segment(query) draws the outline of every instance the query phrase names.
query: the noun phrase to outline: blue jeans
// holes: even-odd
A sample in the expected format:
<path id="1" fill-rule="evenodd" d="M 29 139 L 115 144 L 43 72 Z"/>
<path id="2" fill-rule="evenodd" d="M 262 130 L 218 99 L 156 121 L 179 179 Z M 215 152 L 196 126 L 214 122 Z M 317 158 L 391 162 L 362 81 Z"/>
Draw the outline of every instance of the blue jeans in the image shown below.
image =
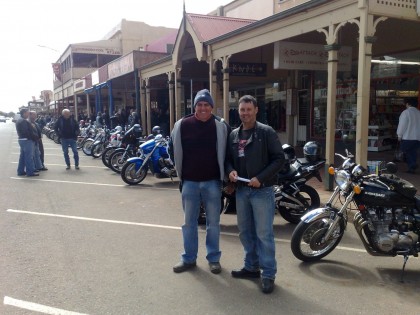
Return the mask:
<path id="1" fill-rule="evenodd" d="M 236 191 L 237 216 L 240 240 L 244 248 L 245 256 L 244 261 L 246 270 L 253 271 L 258 271 L 261 269 L 263 278 L 275 279 L 277 269 L 277 265 L 275 257 L 275 245 L 274 240 L 273 225 L 275 210 L 275 202 L 274 191 L 272 187 L 268 187 L 257 189 L 243 186 L 239 186 Z"/>
<path id="2" fill-rule="evenodd" d="M 18 175 L 22 175 L 26 172 L 27 175 L 33 175 L 35 169 L 33 155 L 35 142 L 31 140 L 18 140 L 18 141 L 20 148 L 20 155 L 18 164 L 17 173 Z"/>
<path id="3" fill-rule="evenodd" d="M 39 148 L 39 144 L 35 142 L 33 156 L 34 160 L 34 164 L 35 168 L 36 169 L 38 170 L 43 168 L 43 165 L 40 157 L 41 155 Z"/>
<path id="4" fill-rule="evenodd" d="M 207 255 L 206 257 L 209 262 L 219 262 L 221 256 L 221 252 L 219 248 L 220 228 L 221 192 L 221 180 L 215 180 L 200 182 L 188 181 L 184 180 L 182 188 L 182 201 L 184 212 L 184 224 L 182 227 L 184 246 L 184 252 L 182 255 L 182 261 L 186 263 L 191 263 L 196 262 L 198 250 L 198 219 L 200 211 L 200 205 L 202 201 L 205 208 L 206 216 L 206 243 Z"/>
<path id="5" fill-rule="evenodd" d="M 409 170 L 413 170 L 417 168 L 417 151 L 420 146 L 420 141 L 414 140 L 401 140 L 400 150 L 405 153 L 406 160 Z"/>
<path id="6" fill-rule="evenodd" d="M 75 164 L 77 167 L 79 164 L 79 157 L 78 153 L 76 140 L 72 139 L 61 139 L 61 143 L 66 165 L 70 166 L 70 159 L 68 151 L 69 146 L 70 146 L 73 152 Z"/>

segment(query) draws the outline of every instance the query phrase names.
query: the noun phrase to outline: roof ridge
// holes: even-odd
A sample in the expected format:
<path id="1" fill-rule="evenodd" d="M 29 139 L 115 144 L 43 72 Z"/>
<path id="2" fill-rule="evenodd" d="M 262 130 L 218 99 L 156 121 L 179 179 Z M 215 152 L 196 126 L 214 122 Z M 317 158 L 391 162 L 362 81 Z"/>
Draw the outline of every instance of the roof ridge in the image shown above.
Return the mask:
<path id="1" fill-rule="evenodd" d="M 253 22 L 258 20 L 250 19 L 238 18 L 222 16 L 212 15 L 208 15 L 192 13 L 186 13 L 189 17 L 196 16 L 196 17 L 200 17 L 212 19 L 229 20 L 238 21 L 249 22 Z"/>

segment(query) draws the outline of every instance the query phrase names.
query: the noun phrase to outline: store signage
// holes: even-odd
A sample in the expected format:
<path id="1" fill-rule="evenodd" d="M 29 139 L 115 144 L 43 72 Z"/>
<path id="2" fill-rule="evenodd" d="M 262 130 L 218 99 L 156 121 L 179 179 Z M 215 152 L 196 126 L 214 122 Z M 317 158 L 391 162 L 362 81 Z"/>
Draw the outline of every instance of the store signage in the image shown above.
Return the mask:
<path id="1" fill-rule="evenodd" d="M 116 55 L 121 55 L 121 49 L 119 48 L 113 47 L 109 48 L 99 47 L 79 46 L 74 46 L 73 44 L 71 49 L 72 53 L 76 53 L 95 54 Z"/>
<path id="2" fill-rule="evenodd" d="M 229 63 L 230 75 L 235 76 L 266 76 L 267 70 L 267 65 L 264 63 L 246 63 L 236 62 L 232 63 L 233 62 Z"/>
<path id="3" fill-rule="evenodd" d="M 108 64 L 108 71 L 109 79 L 115 78 L 134 71 L 134 60 L 132 52 L 131 54 L 125 56 Z"/>
<path id="4" fill-rule="evenodd" d="M 74 92 L 76 92 L 81 91 L 85 89 L 86 83 L 85 79 L 83 79 L 75 81 L 73 86 Z"/>
<path id="5" fill-rule="evenodd" d="M 61 67 L 60 63 L 52 63 L 52 65 L 53 71 L 57 79 L 61 81 Z"/>
<path id="6" fill-rule="evenodd" d="M 96 71 L 92 72 L 91 76 L 92 78 L 92 86 L 99 84 L 99 73 L 97 69 Z"/>
<path id="7" fill-rule="evenodd" d="M 312 70 L 327 70 L 328 60 L 328 52 L 325 50 L 324 45 L 280 41 L 275 43 L 274 48 L 274 69 Z M 352 48 L 348 46 L 343 46 L 338 52 L 338 71 L 351 71 L 352 53 Z"/>

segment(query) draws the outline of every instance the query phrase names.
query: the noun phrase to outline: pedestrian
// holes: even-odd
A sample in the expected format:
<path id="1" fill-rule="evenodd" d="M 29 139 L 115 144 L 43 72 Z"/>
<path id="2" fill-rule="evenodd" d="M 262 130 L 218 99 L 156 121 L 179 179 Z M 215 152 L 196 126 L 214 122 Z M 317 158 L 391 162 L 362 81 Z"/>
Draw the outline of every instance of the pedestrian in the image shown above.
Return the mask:
<path id="1" fill-rule="evenodd" d="M 171 137 L 175 167 L 181 180 L 181 187 L 182 203 L 184 214 L 184 222 L 182 229 L 184 251 L 181 257 L 181 261 L 172 268 L 175 273 L 183 272 L 196 266 L 196 262 L 198 250 L 198 219 L 201 205 L 203 205 L 206 213 L 206 244 L 207 254 L 206 258 L 211 272 L 217 274 L 221 272 L 220 258 L 221 254 L 219 246 L 220 231 L 221 187 L 224 176 L 224 164 L 227 138 L 230 128 L 224 121 L 212 114 L 214 102 L 208 90 L 200 90 L 194 100 L 195 113 L 181 119 L 175 123 Z"/>
<path id="2" fill-rule="evenodd" d="M 69 145 L 73 152 L 74 157 L 75 169 L 79 170 L 79 158 L 76 141 L 77 137 L 80 133 L 79 125 L 71 115 L 70 111 L 68 109 L 64 109 L 61 116 L 58 119 L 55 125 L 54 129 L 60 138 L 65 160 L 66 165 L 66 170 L 69 170 L 71 168 L 70 159 L 68 151 Z"/>
<path id="3" fill-rule="evenodd" d="M 239 237 L 244 249 L 244 265 L 242 269 L 231 271 L 233 278 L 261 278 L 261 285 L 263 293 L 271 293 L 274 288 L 274 282 L 277 270 L 273 226 L 275 210 L 275 201 L 273 185 L 277 184 L 277 174 L 283 168 L 285 159 L 281 144 L 277 135 L 273 128 L 257 121 L 258 106 L 255 97 L 246 95 L 239 99 L 239 116 L 242 123 L 239 127 L 233 130 L 229 136 L 226 155 L 226 170 L 230 181 L 236 183 L 236 202 Z"/>
<path id="4" fill-rule="evenodd" d="M 29 110 L 26 108 L 22 108 L 20 111 L 20 118 L 16 122 L 16 129 L 18 136 L 18 141 L 20 148 L 20 154 L 17 171 L 17 176 L 39 176 L 35 169 L 33 156 L 35 141 L 37 140 L 32 130 L 32 127 L 28 120 L 29 114 Z"/>
<path id="5" fill-rule="evenodd" d="M 35 169 L 40 171 L 44 171 L 49 170 L 45 167 L 44 162 L 44 150 L 42 140 L 42 133 L 41 128 L 36 121 L 37 119 L 37 115 L 36 111 L 30 111 L 29 117 L 29 121 L 31 124 L 32 128 L 35 133 L 38 140 L 35 142 L 34 149 L 34 159 Z"/>
<path id="6" fill-rule="evenodd" d="M 400 141 L 400 150 L 405 153 L 406 162 L 408 166 L 407 173 L 415 173 L 415 171 L 418 167 L 417 160 L 417 151 L 420 146 L 420 111 L 416 108 L 417 106 L 416 102 L 408 98 L 405 102 L 406 108 L 401 114 L 399 118 L 399 122 L 397 130 L 398 141 Z"/>

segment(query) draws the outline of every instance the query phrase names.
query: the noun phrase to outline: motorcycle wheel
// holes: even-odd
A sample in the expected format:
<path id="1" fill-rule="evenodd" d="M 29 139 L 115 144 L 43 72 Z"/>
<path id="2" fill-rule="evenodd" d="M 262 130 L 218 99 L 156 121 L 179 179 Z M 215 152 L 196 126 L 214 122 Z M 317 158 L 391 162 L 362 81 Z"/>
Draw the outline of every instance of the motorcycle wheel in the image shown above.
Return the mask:
<path id="1" fill-rule="evenodd" d="M 85 140 L 85 138 L 83 137 L 78 137 L 76 144 L 77 145 L 77 149 L 81 149 L 83 147 Z"/>
<path id="2" fill-rule="evenodd" d="M 105 145 L 104 143 L 100 143 L 95 145 L 92 147 L 92 156 L 95 158 L 100 158 L 103 153 L 105 149 Z"/>
<path id="3" fill-rule="evenodd" d="M 147 167 L 144 167 L 136 176 L 136 163 L 128 162 L 123 165 L 123 166 L 121 170 L 121 174 L 122 180 L 126 183 L 130 185 L 134 185 L 138 184 L 144 180 L 147 175 Z"/>
<path id="4" fill-rule="evenodd" d="M 53 141 L 57 144 L 60 144 L 61 142 L 59 137 L 57 133 L 54 132 L 52 136 Z"/>
<path id="5" fill-rule="evenodd" d="M 295 257 L 305 262 L 311 262 L 319 260 L 327 255 L 334 250 L 341 240 L 342 236 L 344 235 L 345 225 L 342 218 L 328 240 L 324 241 L 322 240 L 328 228 L 332 221 L 328 218 L 321 218 L 309 223 L 302 221 L 298 224 L 292 235 L 291 242 L 291 249 Z"/>
<path id="6" fill-rule="evenodd" d="M 85 155 L 90 156 L 92 155 L 92 146 L 94 142 L 92 138 L 91 140 L 86 140 L 82 148 L 82 152 L 83 151 Z"/>
<path id="7" fill-rule="evenodd" d="M 304 205 L 304 208 L 300 207 L 296 209 L 291 207 L 283 206 L 278 205 L 280 202 L 284 202 L 292 204 L 297 205 L 294 201 L 286 198 L 276 201 L 276 207 L 279 212 L 284 219 L 289 222 L 293 224 L 298 224 L 302 216 L 308 211 L 320 207 L 320 199 L 319 195 L 316 190 L 312 187 L 307 185 L 302 185 L 300 188 L 300 192 L 294 197 L 297 199 Z"/>
<path id="8" fill-rule="evenodd" d="M 206 214 L 205 209 L 203 203 L 201 203 L 200 206 L 200 210 L 198 220 L 198 225 L 205 225 L 206 223 Z M 221 198 L 221 202 L 220 213 L 222 214 L 225 208 L 225 199 L 226 199 L 223 195 Z M 227 200 L 226 202 L 228 202 Z"/>
<path id="9" fill-rule="evenodd" d="M 112 153 L 116 151 L 114 150 L 117 148 L 109 147 L 111 148 L 106 148 L 102 154 L 102 156 L 101 156 L 103 164 L 107 167 L 110 168 L 109 159 Z"/>
<path id="10" fill-rule="evenodd" d="M 129 154 L 125 154 L 127 152 L 123 151 L 116 151 L 111 154 L 109 158 L 109 163 L 110 167 L 113 171 L 117 173 L 121 173 L 121 170 L 125 163 L 126 163 L 127 159 L 131 157 Z"/>

